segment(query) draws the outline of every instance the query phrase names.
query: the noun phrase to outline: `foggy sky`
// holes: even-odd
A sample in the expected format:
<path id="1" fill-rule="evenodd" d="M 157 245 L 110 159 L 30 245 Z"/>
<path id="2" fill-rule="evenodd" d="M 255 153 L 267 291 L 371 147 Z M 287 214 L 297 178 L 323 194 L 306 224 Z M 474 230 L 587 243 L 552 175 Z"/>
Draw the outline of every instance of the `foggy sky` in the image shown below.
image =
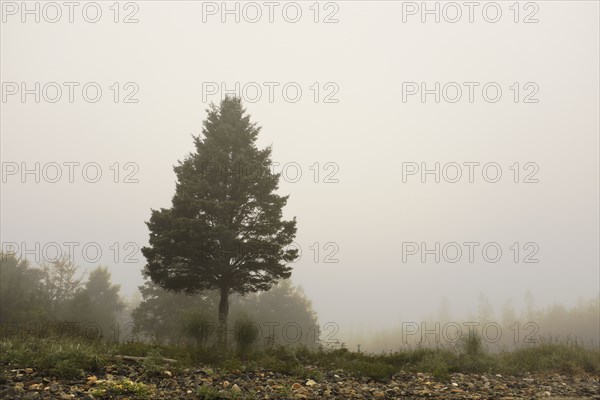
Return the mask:
<path id="1" fill-rule="evenodd" d="M 132 263 L 123 260 L 130 250 L 147 245 L 150 210 L 169 206 L 176 182 L 172 166 L 194 149 L 191 134 L 199 135 L 209 102 L 219 103 L 222 93 L 206 96 L 206 83 L 259 83 L 263 90 L 260 101 L 244 103 L 253 120 L 263 128 L 258 140 L 259 147 L 273 145 L 273 162 L 301 167 L 302 176 L 297 183 L 293 167 L 280 185 L 280 194 L 291 194 L 284 216 L 296 216 L 302 256 L 294 267 L 292 281 L 303 287 L 318 313 L 320 322 L 337 321 L 342 336 L 361 330 L 376 330 L 436 313 L 444 296 L 459 317 L 477 309 L 477 296 L 483 292 L 497 309 L 510 297 L 518 306 L 529 288 L 540 306 L 556 303 L 573 304 L 580 298 L 599 294 L 599 31 L 597 2 L 539 1 L 538 23 L 514 23 L 510 2 L 500 2 L 503 14 L 499 23 L 485 22 L 478 7 L 470 24 L 465 14 L 458 23 L 420 21 L 421 14 L 404 16 L 401 2 L 336 2 L 338 23 L 314 23 L 311 3 L 299 3 L 304 14 L 298 23 L 286 22 L 276 8 L 272 24 L 265 13 L 257 24 L 204 14 L 202 2 L 137 2 L 139 23 L 115 23 L 108 3 L 102 3 L 102 19 L 97 23 L 87 23 L 76 10 L 73 24 L 64 19 L 56 23 L 20 21 L 20 15 L 6 15 L 1 27 L 1 81 L 29 84 L 55 82 L 97 82 L 104 92 L 98 103 L 87 103 L 76 88 L 74 103 L 68 102 L 66 86 L 60 101 L 35 103 L 31 94 L 23 104 L 19 94 L 1 100 L 1 161 L 27 165 L 72 162 L 100 164 L 103 175 L 98 183 L 87 183 L 76 167 L 73 184 L 67 181 L 67 166 L 59 183 L 34 182 L 34 176 L 9 175 L 1 184 L 1 241 L 28 244 L 79 242 L 74 260 L 85 268 L 106 264 L 127 297 L 142 283 L 143 256 L 138 250 Z M 464 256 L 458 263 L 421 261 L 418 255 L 402 260 L 402 242 L 429 243 L 498 243 L 504 252 L 499 263 L 484 262 L 479 249 L 472 264 Z M 478 168 L 471 184 L 465 174 L 458 183 L 420 181 L 420 174 L 403 181 L 402 164 L 408 162 L 433 164 L 496 163 L 503 169 L 499 183 L 487 183 Z M 456 103 L 412 96 L 402 102 L 403 82 L 461 84 L 464 97 Z M 138 86 L 137 103 L 113 102 L 112 83 L 119 82 L 121 101 L 128 81 Z M 486 102 L 480 88 L 488 82 L 496 82 L 504 90 L 498 103 Z M 81 247 L 90 242 L 99 243 L 103 256 L 99 262 L 89 263 L 82 257 Z M 280 87 L 291 82 L 301 87 L 303 96 L 295 104 L 284 99 Z M 539 245 L 538 263 L 522 263 L 528 241 Z M 539 166 L 538 183 L 523 183 L 528 161 Z M 138 183 L 123 183 L 127 162 L 136 163 Z M 537 84 L 536 103 L 523 103 L 528 81 Z M 322 262 L 334 247 L 324 248 L 330 241 L 339 247 L 336 264 Z M 468 102 L 465 82 L 478 82 L 473 103 Z M 520 262 L 515 264 L 510 246 L 516 241 L 521 245 Z M 520 102 L 513 102 L 513 82 L 520 83 Z M 265 82 L 277 82 L 272 103 Z M 316 103 L 310 86 L 319 82 L 320 98 Z M 509 166 L 520 162 L 519 184 Z M 321 250 L 316 264 L 311 246 L 317 241 Z M 115 162 L 120 163 L 119 183 L 113 183 Z M 335 104 L 323 100 L 336 87 Z M 117 242 L 120 252 L 116 263 L 111 245 Z M 320 9 L 320 20 L 336 9 Z M 338 182 L 324 183 L 330 172 Z M 318 184 L 315 180 L 315 162 L 319 162 Z M 521 10 L 520 20 L 532 10 Z M 121 10 L 120 19 L 132 10 Z"/>

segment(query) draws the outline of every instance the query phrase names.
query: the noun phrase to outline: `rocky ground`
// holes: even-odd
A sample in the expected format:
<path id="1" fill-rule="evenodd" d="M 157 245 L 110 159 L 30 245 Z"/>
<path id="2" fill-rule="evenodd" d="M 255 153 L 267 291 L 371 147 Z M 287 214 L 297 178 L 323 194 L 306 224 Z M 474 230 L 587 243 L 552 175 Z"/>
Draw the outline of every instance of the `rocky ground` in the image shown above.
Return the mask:
<path id="1" fill-rule="evenodd" d="M 22 369 L 7 369 L 4 365 L 4 378 L 0 386 L 0 399 L 134 399 L 139 398 L 162 399 L 388 399 L 591 399 L 600 400 L 600 376 L 581 374 L 570 376 L 557 374 L 516 376 L 462 374 L 452 374 L 450 382 L 438 382 L 431 375 L 420 373 L 398 373 L 385 382 L 350 377 L 342 371 L 322 372 L 319 381 L 301 379 L 274 372 L 264 371 L 223 373 L 214 371 L 209 368 L 184 370 L 177 373 L 165 370 L 149 375 L 138 365 L 107 366 L 102 372 L 76 380 L 58 380 L 44 375 L 30 368 Z"/>

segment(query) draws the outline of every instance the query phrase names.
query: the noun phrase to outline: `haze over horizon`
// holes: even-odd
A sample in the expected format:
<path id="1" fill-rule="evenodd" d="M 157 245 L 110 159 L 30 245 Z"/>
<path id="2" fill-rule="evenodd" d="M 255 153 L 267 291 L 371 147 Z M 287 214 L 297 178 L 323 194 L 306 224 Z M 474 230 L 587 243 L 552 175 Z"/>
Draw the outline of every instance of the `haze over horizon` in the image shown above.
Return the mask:
<path id="1" fill-rule="evenodd" d="M 194 149 L 192 135 L 200 135 L 207 108 L 228 93 L 240 94 L 252 121 L 261 126 L 258 147 L 273 146 L 274 171 L 283 173 L 278 193 L 290 196 L 283 216 L 298 219 L 296 240 L 303 254 L 294 264 L 291 282 L 302 287 L 318 314 L 320 324 L 337 322 L 342 340 L 393 329 L 403 322 L 435 318 L 445 301 L 453 318 L 462 319 L 477 311 L 479 294 L 486 295 L 498 318 L 503 304 L 511 299 L 517 310 L 525 309 L 524 295 L 529 290 L 540 309 L 557 303 L 569 307 L 600 295 L 599 131 L 599 2 L 536 2 L 540 10 L 522 9 L 517 18 L 507 3 L 501 3 L 502 17 L 495 23 L 487 22 L 478 8 L 470 24 L 465 7 L 461 21 L 449 23 L 442 13 L 439 23 L 401 2 L 322 2 L 317 16 L 309 3 L 298 3 L 303 14 L 294 24 L 275 11 L 272 24 L 261 2 L 262 18 L 253 24 L 251 10 L 240 7 L 240 22 L 220 11 L 218 2 L 137 2 L 138 9 L 121 9 L 120 20 L 131 14 L 138 23 L 115 23 L 109 4 L 102 4 L 102 19 L 90 24 L 78 12 L 69 24 L 65 8 L 60 22 L 21 23 L 21 12 L 3 7 L 0 43 L 2 94 L 1 144 L 2 176 L 0 236 L 3 250 L 16 243 L 32 263 L 56 242 L 64 253 L 74 241 L 74 261 L 84 268 L 106 265 L 128 299 L 144 281 L 141 272 L 146 262 L 139 249 L 147 245 L 150 210 L 170 207 L 175 188 L 174 165 Z M 103 92 L 96 103 L 86 100 L 98 86 Z M 92 262 L 94 248 L 100 248 L 103 256 Z M 439 183 L 430 171 L 438 164 Z M 527 16 L 538 19 L 538 23 L 522 23 Z M 86 83 L 94 83 L 86 95 L 81 92 Z M 91 243 L 89 258 L 80 250 Z M 73 82 L 73 102 L 66 82 Z M 24 173 L 39 164 L 39 173 Z M 54 181 L 57 164 L 62 175 Z M 55 100 L 58 85 L 63 97 Z"/>

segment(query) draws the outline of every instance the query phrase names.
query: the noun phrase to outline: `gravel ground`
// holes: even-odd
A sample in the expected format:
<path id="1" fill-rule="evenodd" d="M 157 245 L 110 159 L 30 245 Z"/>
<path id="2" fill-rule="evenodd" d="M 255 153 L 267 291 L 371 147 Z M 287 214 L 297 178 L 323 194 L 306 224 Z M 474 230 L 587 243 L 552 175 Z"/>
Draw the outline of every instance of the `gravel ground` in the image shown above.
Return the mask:
<path id="1" fill-rule="evenodd" d="M 574 376 L 559 374 L 513 376 L 505 376 L 489 374 L 452 374 L 450 382 L 438 382 L 429 374 L 400 372 L 384 383 L 362 378 L 354 378 L 341 371 L 324 372 L 318 382 L 264 370 L 249 372 L 236 371 L 232 373 L 216 372 L 208 368 L 183 370 L 177 373 L 165 370 L 152 376 L 147 375 L 138 365 L 107 366 L 103 372 L 77 380 L 60 380 L 45 376 L 30 368 L 4 370 L 4 381 L 0 386 L 0 399 L 133 399 L 140 398 L 161 399 L 324 399 L 548 399 L 591 399 L 600 400 L 600 376 L 584 374 Z M 133 390 L 127 385 L 131 382 L 140 383 L 145 393 Z"/>

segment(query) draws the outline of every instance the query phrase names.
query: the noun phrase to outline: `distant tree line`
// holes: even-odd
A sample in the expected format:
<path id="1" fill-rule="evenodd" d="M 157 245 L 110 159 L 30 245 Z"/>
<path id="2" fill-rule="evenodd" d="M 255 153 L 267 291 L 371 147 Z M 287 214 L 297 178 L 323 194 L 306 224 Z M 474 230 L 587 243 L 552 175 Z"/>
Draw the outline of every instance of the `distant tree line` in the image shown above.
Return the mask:
<path id="1" fill-rule="evenodd" d="M 119 295 L 120 285 L 113 284 L 107 267 L 97 267 L 86 276 L 68 256 L 35 266 L 10 254 L 0 254 L 0 321 L 3 335 L 16 335 L 29 334 L 45 336 L 53 334 L 84 335 L 90 338 L 109 340 L 143 340 L 155 342 L 210 346 L 216 344 L 218 322 L 216 318 L 220 296 L 218 291 L 208 290 L 196 295 L 176 294 L 166 291 L 148 279 L 140 288 L 142 300 L 137 304 L 129 304 Z M 231 296 L 232 325 L 229 331 L 233 343 L 238 345 L 242 342 L 255 347 L 296 344 L 314 348 L 318 345 L 319 329 L 316 313 L 301 288 L 294 287 L 289 280 L 284 280 L 267 292 Z"/>
<path id="2" fill-rule="evenodd" d="M 30 334 L 47 334 L 43 326 L 60 321 L 64 329 L 73 329 L 77 327 L 92 329 L 91 334 L 100 335 L 116 322 L 118 313 L 122 311 L 126 304 L 119 295 L 120 286 L 111 283 L 111 275 L 107 267 L 97 267 L 90 272 L 85 280 L 85 273 L 80 273 L 77 265 L 66 255 L 58 259 L 34 267 L 25 259 L 20 259 L 11 254 L 0 254 L 0 322 L 5 330 L 23 330 Z M 65 322 L 72 324 L 69 328 Z"/>
<path id="3" fill-rule="evenodd" d="M 587 299 L 581 298 L 576 304 L 569 306 L 557 304 L 537 308 L 532 292 L 528 291 L 524 294 L 522 309 L 516 309 L 513 300 L 506 301 L 499 309 L 495 310 L 488 298 L 481 292 L 478 297 L 474 309 L 461 316 L 453 315 L 448 298 L 443 300 L 437 315 L 426 316 L 423 320 L 410 320 L 402 321 L 401 325 L 389 330 L 371 334 L 367 337 L 358 335 L 351 338 L 353 343 L 360 343 L 371 352 L 385 352 L 417 347 L 439 347 L 452 348 L 458 345 L 472 333 L 481 337 L 483 347 L 487 350 L 495 352 L 550 342 L 574 343 L 596 349 L 600 348 L 600 295 Z"/>

